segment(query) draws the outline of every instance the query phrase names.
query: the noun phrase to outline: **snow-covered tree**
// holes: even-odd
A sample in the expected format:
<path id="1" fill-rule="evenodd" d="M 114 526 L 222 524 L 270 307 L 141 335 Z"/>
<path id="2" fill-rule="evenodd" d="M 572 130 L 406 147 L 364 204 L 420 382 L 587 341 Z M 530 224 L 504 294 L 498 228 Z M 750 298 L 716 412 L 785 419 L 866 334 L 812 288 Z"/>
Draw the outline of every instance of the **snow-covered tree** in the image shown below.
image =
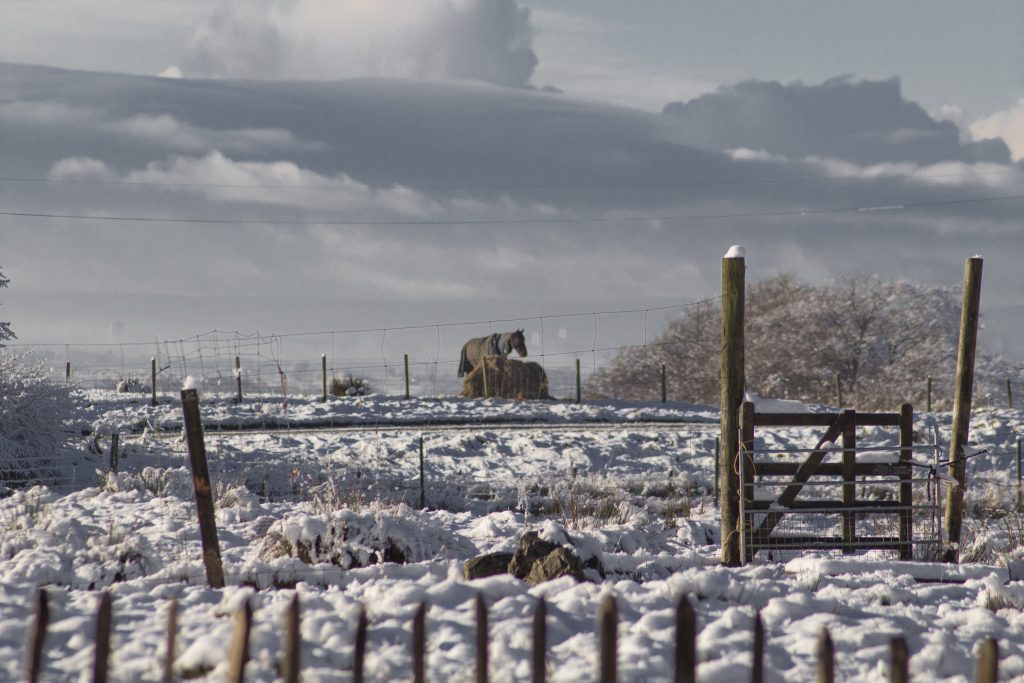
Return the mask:
<path id="1" fill-rule="evenodd" d="M 16 338 L 14 333 L 10 326 L 10 322 L 0 322 L 0 348 L 4 347 L 3 342 Z M 0 266 L 0 288 L 6 288 L 9 284 L 10 280 L 4 276 L 2 269 Z"/>
<path id="2" fill-rule="evenodd" d="M 810 286 L 787 274 L 749 286 L 746 301 L 746 377 L 749 391 L 758 395 L 830 404 L 835 402 L 835 376 L 841 379 L 844 407 L 891 410 L 906 400 L 924 408 L 927 377 L 934 378 L 933 408 L 945 408 L 952 402 L 960 312 L 960 296 L 957 289 L 934 287 L 861 275 L 847 277 L 822 286 Z M 654 399 L 659 391 L 658 379 L 662 363 L 666 368 L 670 397 L 717 405 L 719 394 L 720 309 L 714 305 L 690 310 L 647 348 L 626 350 L 596 376 L 591 388 L 594 394 L 639 399 Z M 1005 378 L 1020 374 L 1010 364 L 980 351 L 976 361 L 976 396 L 997 395 Z"/>

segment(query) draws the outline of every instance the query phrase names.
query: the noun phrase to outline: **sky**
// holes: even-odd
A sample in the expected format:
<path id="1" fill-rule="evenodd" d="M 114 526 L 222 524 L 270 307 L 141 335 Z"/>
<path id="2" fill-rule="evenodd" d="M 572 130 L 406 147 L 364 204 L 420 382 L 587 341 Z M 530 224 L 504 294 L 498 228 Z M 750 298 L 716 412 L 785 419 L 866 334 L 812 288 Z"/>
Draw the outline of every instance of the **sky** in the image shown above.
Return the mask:
<path id="1" fill-rule="evenodd" d="M 430 323 L 656 306 L 714 295 L 719 287 L 720 257 L 733 242 L 746 245 L 751 280 L 789 271 L 813 283 L 858 271 L 946 286 L 960 283 L 964 259 L 979 252 L 987 258 L 984 295 L 991 346 L 1024 359 L 1022 202 L 1024 191 L 1024 4 L 1017 2 L 702 3 L 551 0 L 248 0 L 244 1 L 2 0 L 0 10 L 0 262 L 12 285 L 0 294 L 0 312 L 25 342 L 113 342 L 184 336 L 212 329 L 283 332 Z"/>

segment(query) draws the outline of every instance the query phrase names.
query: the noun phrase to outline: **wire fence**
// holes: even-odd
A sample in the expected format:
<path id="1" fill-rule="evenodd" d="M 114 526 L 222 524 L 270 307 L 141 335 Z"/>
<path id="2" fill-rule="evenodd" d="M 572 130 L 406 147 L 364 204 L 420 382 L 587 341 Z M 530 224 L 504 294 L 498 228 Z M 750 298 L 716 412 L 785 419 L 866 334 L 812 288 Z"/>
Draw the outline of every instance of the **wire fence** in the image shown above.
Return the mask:
<path id="1" fill-rule="evenodd" d="M 669 324 L 696 312 L 710 308 L 721 297 L 709 297 L 675 305 L 621 310 L 582 312 L 514 318 L 387 327 L 262 334 L 212 330 L 185 338 L 103 344 L 47 343 L 30 345 L 50 367 L 51 379 L 71 381 L 82 388 L 145 392 L 152 388 L 154 367 L 157 392 L 175 394 L 189 376 L 211 391 L 235 392 L 240 378 L 243 393 L 320 394 L 325 379 L 357 378 L 373 393 L 404 394 L 423 397 L 460 394 L 463 382 L 458 376 L 460 350 L 468 339 L 523 328 L 528 349 L 527 360 L 539 363 L 547 375 L 549 393 L 556 398 L 574 398 L 578 381 L 584 387 L 619 354 L 632 350 L 653 350 L 666 343 L 657 341 Z M 652 396 L 660 394 L 661 378 L 653 375 L 648 382 Z"/>

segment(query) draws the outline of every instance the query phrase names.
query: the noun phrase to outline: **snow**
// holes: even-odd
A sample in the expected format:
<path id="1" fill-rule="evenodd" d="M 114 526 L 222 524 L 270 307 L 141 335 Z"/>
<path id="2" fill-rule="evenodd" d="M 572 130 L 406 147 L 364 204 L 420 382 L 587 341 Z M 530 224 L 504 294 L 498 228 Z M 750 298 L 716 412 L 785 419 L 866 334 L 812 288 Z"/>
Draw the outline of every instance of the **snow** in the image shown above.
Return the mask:
<path id="1" fill-rule="evenodd" d="M 739 245 L 732 245 L 725 254 L 723 258 L 745 258 L 745 248 Z"/>
<path id="2" fill-rule="evenodd" d="M 496 400 L 428 399 L 290 397 L 288 419 L 279 397 L 248 397 L 240 407 L 227 395 L 205 394 L 206 437 L 227 588 L 205 588 L 192 487 L 177 402 L 150 407 L 148 397 L 89 391 L 77 423 L 92 434 L 123 434 L 119 474 L 106 473 L 109 455 L 87 450 L 94 437 L 81 437 L 78 457 L 100 471 L 68 493 L 44 487 L 17 490 L 0 500 L 0 680 L 22 680 L 33 592 L 45 585 L 52 605 L 43 680 L 78 681 L 91 666 L 94 617 L 101 589 L 112 591 L 114 610 L 113 681 L 159 681 L 168 600 L 179 600 L 177 675 L 199 681 L 222 681 L 234 613 L 246 599 L 255 611 L 246 681 L 278 681 L 283 615 L 294 593 L 301 598 L 303 681 L 350 681 L 356 616 L 363 605 L 370 615 L 367 680 L 408 679 L 410 621 L 419 603 L 428 602 L 428 667 L 432 680 L 467 680 L 472 674 L 475 596 L 482 593 L 490 610 L 492 679 L 529 681 L 530 623 L 539 597 L 548 601 L 550 681 L 595 679 L 595 614 L 609 593 L 619 600 L 621 681 L 670 681 L 676 601 L 686 594 L 698 612 L 699 681 L 748 679 L 753 616 L 759 609 L 766 629 L 769 680 L 814 681 L 815 641 L 822 626 L 829 627 L 836 645 L 839 681 L 885 680 L 890 638 L 907 638 L 914 680 L 970 681 L 980 639 L 998 637 L 1004 678 L 1024 677 L 1024 583 L 1020 578 L 1019 515 L 985 512 L 1013 507 L 1012 447 L 1024 421 L 1021 411 L 976 411 L 971 428 L 971 450 L 989 450 L 969 462 L 969 533 L 962 554 L 978 562 L 954 566 L 871 555 L 839 556 L 812 554 L 733 569 L 719 566 L 718 511 L 710 494 L 719 417 L 713 408 L 680 403 L 519 403 Z M 566 577 L 532 587 L 508 575 L 466 581 L 461 563 L 483 553 L 511 551 L 527 529 L 603 565 L 582 584 Z M 765 449 L 805 448 L 817 436 L 805 429 L 759 430 Z M 918 434 L 948 433 L 949 414 L 917 415 Z M 427 508 L 417 510 L 419 437 L 424 438 Z M 893 433 L 868 429 L 860 436 L 865 446 L 895 447 Z M 265 425 L 292 430 L 239 432 L 230 427 Z M 601 425 L 597 420 L 632 420 L 631 424 Z M 452 425 L 463 420 L 476 423 L 469 430 Z"/>

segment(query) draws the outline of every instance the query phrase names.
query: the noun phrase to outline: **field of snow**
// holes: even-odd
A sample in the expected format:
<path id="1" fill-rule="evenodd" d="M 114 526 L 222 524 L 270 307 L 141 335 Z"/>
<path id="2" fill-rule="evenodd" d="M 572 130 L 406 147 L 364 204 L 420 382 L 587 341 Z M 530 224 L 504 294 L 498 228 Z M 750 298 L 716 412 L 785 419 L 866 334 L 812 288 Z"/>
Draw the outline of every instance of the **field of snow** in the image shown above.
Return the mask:
<path id="1" fill-rule="evenodd" d="M 215 490 L 217 523 L 228 588 L 206 588 L 192 486 L 177 401 L 150 408 L 147 397 L 91 391 L 77 423 L 73 475 L 60 486 L 16 490 L 0 500 L 0 680 L 23 680 L 33 592 L 45 585 L 52 600 L 43 681 L 89 680 L 96 608 L 102 588 L 113 594 L 114 626 L 111 681 L 160 681 L 167 605 L 172 597 L 180 602 L 176 675 L 189 680 L 222 681 L 233 614 L 247 598 L 255 609 L 247 681 L 277 681 L 284 612 L 296 591 L 301 599 L 303 681 L 351 681 L 354 629 L 361 604 L 370 613 L 367 680 L 404 680 L 410 678 L 410 622 L 420 602 L 428 602 L 428 677 L 439 682 L 473 680 L 474 598 L 482 593 L 490 609 L 492 681 L 529 681 L 530 622 L 538 596 L 548 600 L 549 680 L 594 680 L 596 668 L 595 614 L 604 595 L 619 599 L 621 681 L 670 681 L 676 602 L 688 594 L 698 614 L 699 680 L 727 682 L 749 677 L 752 618 L 759 609 L 765 624 L 767 681 L 813 681 L 817 632 L 827 625 L 836 644 L 839 681 L 876 681 L 887 676 L 890 637 L 903 635 L 911 648 L 911 673 L 917 680 L 971 681 L 978 644 L 988 635 L 999 639 L 1003 679 L 1024 677 L 1024 582 L 1005 567 L 1023 554 L 1024 517 L 1013 511 L 1016 500 L 1016 441 L 1024 423 L 1022 411 L 978 411 L 972 423 L 969 472 L 967 536 L 962 567 L 893 561 L 891 557 L 809 555 L 734 569 L 719 567 L 718 513 L 712 494 L 718 417 L 714 408 L 678 403 L 518 403 L 499 400 L 359 398 L 338 399 L 292 398 L 252 397 L 239 407 L 223 396 L 203 396 L 207 451 Z M 534 587 L 509 575 L 466 581 L 462 563 L 484 553 L 511 551 L 528 529 L 593 561 L 582 584 L 567 576 Z M 757 435 L 765 448 L 808 447 L 816 435 L 804 430 L 778 430 Z M 922 444 L 948 439 L 949 414 L 919 415 L 915 427 Z M 109 473 L 109 436 L 117 431 L 121 439 L 117 474 Z M 419 454 L 422 437 L 426 508 L 419 509 Z M 892 445 L 893 434 L 862 435 L 864 444 Z"/>

